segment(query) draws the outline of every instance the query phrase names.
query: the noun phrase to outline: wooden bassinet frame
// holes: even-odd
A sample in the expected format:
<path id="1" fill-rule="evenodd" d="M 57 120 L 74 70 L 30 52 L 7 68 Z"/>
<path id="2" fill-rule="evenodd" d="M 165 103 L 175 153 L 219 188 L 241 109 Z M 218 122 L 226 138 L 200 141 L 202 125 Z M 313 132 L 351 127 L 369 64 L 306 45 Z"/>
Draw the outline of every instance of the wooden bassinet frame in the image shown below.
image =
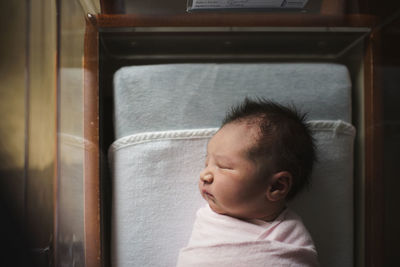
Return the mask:
<path id="1" fill-rule="evenodd" d="M 362 102 L 357 103 L 361 120 L 358 125 L 358 145 L 361 150 L 359 175 L 363 177 L 358 189 L 361 201 L 361 232 L 360 237 L 356 239 L 356 256 L 359 266 L 362 262 L 365 266 L 382 266 L 383 260 L 383 188 L 382 165 L 382 103 L 380 77 L 377 65 L 379 61 L 379 31 L 373 29 L 375 18 L 368 16 L 347 16 L 291 15 L 234 14 L 213 15 L 201 14 L 193 14 L 189 16 L 147 16 L 125 15 L 87 15 L 84 51 L 84 138 L 97 146 L 85 149 L 84 178 L 85 201 L 84 205 L 85 219 L 84 231 L 85 235 L 85 256 L 86 266 L 90 267 L 108 265 L 107 246 L 106 241 L 107 231 L 104 227 L 104 221 L 102 208 L 100 204 L 103 197 L 101 187 L 101 137 L 101 127 L 102 121 L 100 106 L 101 93 L 99 87 L 101 78 L 99 72 L 102 63 L 99 58 L 101 53 L 99 49 L 103 34 L 120 31 L 134 35 L 134 29 L 149 30 L 154 35 L 161 34 L 168 35 L 169 31 L 174 28 L 180 29 L 184 27 L 186 31 L 202 29 L 203 34 L 211 33 L 215 27 L 222 28 L 252 29 L 261 28 L 267 31 L 283 31 L 288 28 L 307 29 L 316 28 L 329 30 L 325 32 L 331 37 L 335 29 L 350 29 L 368 28 L 365 32 L 353 38 L 362 50 L 363 71 Z M 355 48 L 347 47 L 347 51 Z"/>

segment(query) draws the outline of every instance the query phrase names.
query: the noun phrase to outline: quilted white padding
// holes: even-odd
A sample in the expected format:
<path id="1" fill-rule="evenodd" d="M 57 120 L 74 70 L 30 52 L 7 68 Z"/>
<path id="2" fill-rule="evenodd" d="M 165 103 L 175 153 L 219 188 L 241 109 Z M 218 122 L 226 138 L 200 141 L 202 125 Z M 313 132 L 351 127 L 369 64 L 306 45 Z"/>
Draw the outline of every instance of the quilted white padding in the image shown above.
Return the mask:
<path id="1" fill-rule="evenodd" d="M 141 132 L 219 127 L 226 112 L 232 105 L 241 102 L 245 96 L 270 98 L 283 104 L 294 104 L 301 110 L 309 113 L 308 120 L 341 120 L 351 123 L 351 83 L 348 70 L 344 65 L 329 63 L 260 63 L 222 64 L 209 63 L 205 64 L 170 64 L 135 66 L 123 67 L 114 74 L 114 111 L 115 139 Z"/>

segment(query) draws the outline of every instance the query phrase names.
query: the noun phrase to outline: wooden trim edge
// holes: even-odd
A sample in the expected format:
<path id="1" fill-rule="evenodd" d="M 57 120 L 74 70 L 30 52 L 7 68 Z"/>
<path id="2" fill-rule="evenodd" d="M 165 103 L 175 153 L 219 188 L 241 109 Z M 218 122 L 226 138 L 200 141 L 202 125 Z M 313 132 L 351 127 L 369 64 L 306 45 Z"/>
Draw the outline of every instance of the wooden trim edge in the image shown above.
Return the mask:
<path id="1" fill-rule="evenodd" d="M 378 266 L 383 266 L 384 262 L 383 256 L 384 254 L 384 238 L 383 234 L 384 220 L 384 188 L 383 165 L 383 134 L 382 115 L 383 109 L 382 98 L 381 75 L 379 71 L 379 32 L 373 31 L 366 43 L 365 66 L 365 105 L 364 109 L 365 119 L 365 212 L 365 250 L 364 252 L 365 266 L 369 267 Z"/>
<path id="2" fill-rule="evenodd" d="M 90 16 L 86 21 L 86 26 L 84 42 L 84 60 L 83 64 L 84 70 L 84 136 L 85 140 L 84 171 L 84 224 L 85 246 L 85 267 L 101 267 L 101 243 L 100 220 L 100 168 L 99 139 L 99 104 L 98 49 L 98 32 Z"/>
<path id="3" fill-rule="evenodd" d="M 225 13 L 213 13 L 199 14 L 170 15 L 135 15 L 131 14 L 125 15 L 117 15 L 101 14 L 96 16 L 96 23 L 99 28 L 137 27 L 228 27 L 373 27 L 377 21 L 376 17 L 368 15 L 326 15 L 304 14 L 283 14 L 241 13 L 237 14 Z"/>

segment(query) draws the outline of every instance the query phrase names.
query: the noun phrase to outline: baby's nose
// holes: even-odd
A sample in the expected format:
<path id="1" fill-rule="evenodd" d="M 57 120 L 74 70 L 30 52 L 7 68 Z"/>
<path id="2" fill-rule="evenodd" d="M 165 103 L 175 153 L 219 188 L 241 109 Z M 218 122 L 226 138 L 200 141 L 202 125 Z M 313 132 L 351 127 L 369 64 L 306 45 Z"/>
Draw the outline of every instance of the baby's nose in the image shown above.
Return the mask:
<path id="1" fill-rule="evenodd" d="M 213 181 L 213 175 L 211 173 L 207 173 L 205 174 L 200 176 L 201 181 L 207 183 L 212 183 Z"/>

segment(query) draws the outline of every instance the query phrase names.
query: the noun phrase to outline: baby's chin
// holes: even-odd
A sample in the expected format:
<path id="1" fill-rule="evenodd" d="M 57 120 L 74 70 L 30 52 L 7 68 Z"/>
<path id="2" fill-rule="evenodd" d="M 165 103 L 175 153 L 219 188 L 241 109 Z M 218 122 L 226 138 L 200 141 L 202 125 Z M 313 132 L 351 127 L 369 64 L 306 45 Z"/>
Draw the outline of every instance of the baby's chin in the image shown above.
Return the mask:
<path id="1" fill-rule="evenodd" d="M 225 215 L 233 217 L 239 218 L 239 217 L 232 214 L 227 211 L 219 206 L 217 201 L 215 197 L 212 195 L 208 195 L 203 192 L 202 195 L 203 198 L 208 202 L 210 209 L 216 213 L 223 215 Z"/>
<path id="2" fill-rule="evenodd" d="M 215 203 L 209 203 L 212 201 L 208 201 L 210 207 L 214 212 L 219 214 L 222 215 L 230 216 L 231 217 L 242 220 L 248 220 L 253 218 L 249 218 L 246 216 L 244 216 L 240 214 L 234 214 L 225 210 L 221 209 L 219 206 L 215 205 Z"/>
<path id="3" fill-rule="evenodd" d="M 228 212 L 222 209 L 218 206 L 212 201 L 211 200 L 207 200 L 211 209 L 212 210 L 216 213 L 221 214 L 219 215 L 224 215 L 231 216 Z"/>

